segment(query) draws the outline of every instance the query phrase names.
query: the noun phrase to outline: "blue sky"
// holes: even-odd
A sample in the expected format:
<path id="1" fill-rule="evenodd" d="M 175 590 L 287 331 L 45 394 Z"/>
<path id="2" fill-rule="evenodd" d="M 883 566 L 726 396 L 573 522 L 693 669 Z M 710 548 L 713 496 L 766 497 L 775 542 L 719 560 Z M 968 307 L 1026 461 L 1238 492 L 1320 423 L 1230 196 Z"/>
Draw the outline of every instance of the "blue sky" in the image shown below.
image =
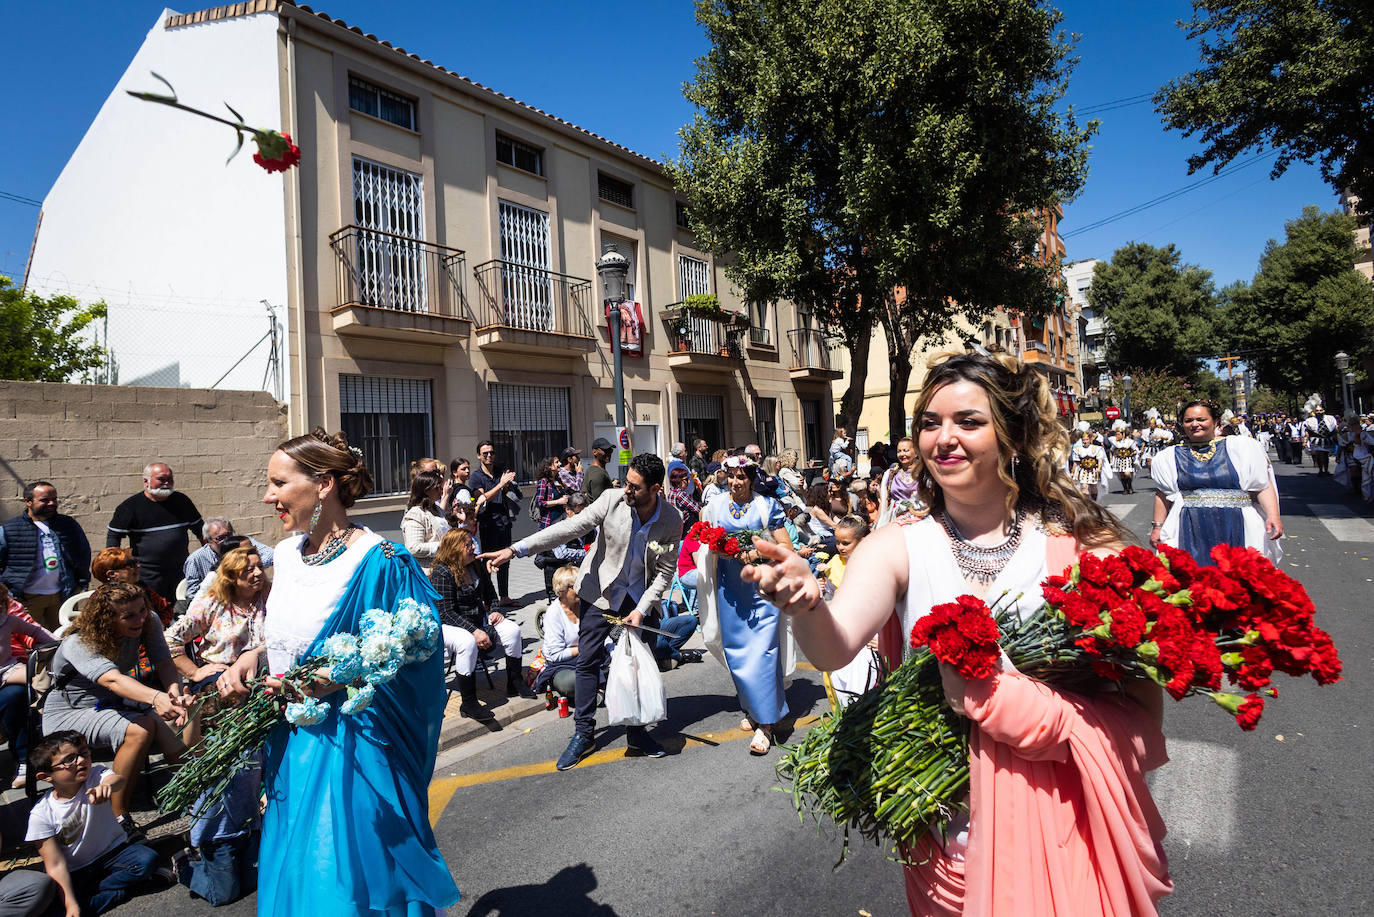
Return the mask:
<path id="1" fill-rule="evenodd" d="M 328 0 L 316 8 L 458 72 L 656 158 L 677 151 L 677 130 L 691 115 L 680 89 L 706 45 L 688 2 L 576 3 L 530 0 L 518 5 L 460 2 L 367 3 L 360 0 Z M 1105 257 L 1130 240 L 1179 246 L 1185 260 L 1213 271 L 1218 286 L 1251 277 L 1264 245 L 1308 204 L 1334 210 L 1337 199 L 1312 166 L 1298 165 L 1278 181 L 1269 180 L 1267 163 L 1255 164 L 1180 197 L 1098 229 L 1075 233 L 1077 229 L 1203 178 L 1187 174 L 1186 159 L 1197 143 L 1165 130 L 1147 101 L 1102 113 L 1085 191 L 1067 207 L 1063 225 L 1070 260 Z M 21 277 L 39 208 L 6 199 L 6 194 L 41 200 L 162 9 L 160 3 L 72 0 L 63 4 L 5 3 L 4 19 L 12 39 L 0 63 L 5 85 L 12 87 L 7 107 L 9 130 L 0 155 L 0 273 Z M 1074 0 L 1061 3 L 1067 29 L 1081 34 L 1079 67 L 1070 85 L 1069 100 L 1080 108 L 1141 96 L 1196 65 L 1196 51 L 1174 22 L 1190 13 L 1186 1 Z M 601 44 L 607 34 L 616 36 L 620 50 L 606 55 Z"/>

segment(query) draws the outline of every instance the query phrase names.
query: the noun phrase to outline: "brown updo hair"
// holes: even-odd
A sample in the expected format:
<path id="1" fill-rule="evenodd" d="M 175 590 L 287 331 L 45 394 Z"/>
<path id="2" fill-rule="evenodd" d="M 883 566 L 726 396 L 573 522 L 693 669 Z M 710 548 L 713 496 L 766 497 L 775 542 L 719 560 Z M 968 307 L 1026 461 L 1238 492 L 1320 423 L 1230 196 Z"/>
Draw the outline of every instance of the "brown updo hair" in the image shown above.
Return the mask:
<path id="1" fill-rule="evenodd" d="M 1185 413 L 1190 409 L 1196 407 L 1202 407 L 1207 410 L 1213 422 L 1219 422 L 1221 415 L 1221 408 L 1216 402 L 1209 399 L 1195 399 L 1188 402 L 1181 407 L 1177 414 L 1177 421 L 1181 426 Z"/>
<path id="2" fill-rule="evenodd" d="M 361 456 L 352 452 L 343 431 L 331 435 L 317 426 L 308 434 L 296 437 L 280 443 L 276 449 L 288 455 L 304 473 L 316 476 L 328 474 L 335 479 L 338 496 L 343 507 L 350 508 L 360 498 L 370 493 L 374 486 L 374 481 Z"/>
<path id="3" fill-rule="evenodd" d="M 1006 512 L 1009 520 L 1019 507 L 1051 516 L 1061 516 L 1081 549 L 1116 543 L 1134 543 L 1136 539 L 1103 506 L 1081 494 L 1064 469 L 1071 439 L 1061 424 L 1044 375 L 1013 357 L 970 353 L 948 353 L 934 356 L 911 416 L 918 441 L 923 414 L 937 391 L 950 383 L 971 382 L 985 390 L 991 406 L 991 423 L 997 435 L 1000 457 L 998 475 L 1008 487 Z M 927 468 L 918 444 L 915 466 L 918 495 L 929 511 L 943 511 L 944 496 Z M 1013 475 L 1011 456 L 1019 457 Z"/>

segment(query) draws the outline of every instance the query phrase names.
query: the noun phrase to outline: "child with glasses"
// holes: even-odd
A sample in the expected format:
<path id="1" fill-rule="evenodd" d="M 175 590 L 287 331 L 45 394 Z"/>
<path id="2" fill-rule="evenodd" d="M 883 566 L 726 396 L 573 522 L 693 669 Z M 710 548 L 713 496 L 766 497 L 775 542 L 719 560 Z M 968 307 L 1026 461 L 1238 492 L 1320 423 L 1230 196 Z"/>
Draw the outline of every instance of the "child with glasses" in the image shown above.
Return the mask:
<path id="1" fill-rule="evenodd" d="M 111 811 L 110 800 L 125 778 L 92 760 L 89 747 L 82 733 L 70 730 L 52 733 L 34 747 L 29 761 L 38 778 L 49 782 L 53 788 L 39 800 L 30 814 L 26 839 L 37 844 L 47 875 L 56 883 L 64 898 L 65 913 L 69 916 L 102 914 L 126 900 L 136 888 L 154 883 L 170 884 L 170 869 L 157 867 L 157 853 L 143 843 L 129 843 L 126 833 Z"/>

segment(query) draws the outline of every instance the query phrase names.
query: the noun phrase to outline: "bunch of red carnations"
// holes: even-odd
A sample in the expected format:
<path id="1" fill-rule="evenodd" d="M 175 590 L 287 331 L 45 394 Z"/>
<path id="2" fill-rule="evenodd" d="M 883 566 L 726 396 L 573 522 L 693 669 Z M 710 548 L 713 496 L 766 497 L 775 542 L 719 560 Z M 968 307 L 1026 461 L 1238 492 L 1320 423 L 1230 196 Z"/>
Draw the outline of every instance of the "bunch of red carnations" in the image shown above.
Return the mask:
<path id="1" fill-rule="evenodd" d="M 732 532 L 700 520 L 688 530 L 687 538 L 694 540 L 705 546 L 713 553 L 740 561 L 742 553 L 754 551 L 753 540 L 757 537 L 772 541 L 771 533 L 759 530 L 743 530 Z M 761 563 L 766 562 L 755 555 L 749 563 Z"/>

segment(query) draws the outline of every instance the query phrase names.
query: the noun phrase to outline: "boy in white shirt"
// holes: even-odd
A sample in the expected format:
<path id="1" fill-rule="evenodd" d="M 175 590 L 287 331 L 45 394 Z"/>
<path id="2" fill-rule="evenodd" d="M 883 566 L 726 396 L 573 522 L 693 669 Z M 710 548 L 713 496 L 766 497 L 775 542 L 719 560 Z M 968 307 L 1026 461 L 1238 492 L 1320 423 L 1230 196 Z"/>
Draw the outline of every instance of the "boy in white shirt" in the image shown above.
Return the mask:
<path id="1" fill-rule="evenodd" d="M 85 736 L 69 729 L 49 735 L 34 748 L 30 757 L 33 772 L 54 787 L 37 802 L 29 817 L 26 839 L 37 844 L 46 872 L 62 892 L 67 917 L 102 914 L 126 900 L 136 887 L 155 881 L 170 882 L 171 870 L 156 868 L 157 854 L 143 843 L 130 843 L 123 827 L 116 821 L 108 802 L 125 779 L 102 765 L 93 765 Z"/>

